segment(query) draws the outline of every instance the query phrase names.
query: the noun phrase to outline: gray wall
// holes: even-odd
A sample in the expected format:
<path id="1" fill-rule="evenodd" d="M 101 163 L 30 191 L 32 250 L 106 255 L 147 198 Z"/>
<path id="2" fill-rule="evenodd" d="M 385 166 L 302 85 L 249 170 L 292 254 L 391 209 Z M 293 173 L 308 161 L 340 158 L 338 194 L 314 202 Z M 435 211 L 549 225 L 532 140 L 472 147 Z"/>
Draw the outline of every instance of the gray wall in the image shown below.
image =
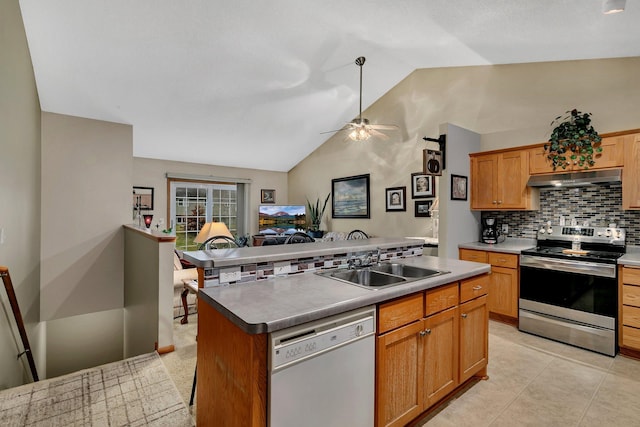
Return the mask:
<path id="1" fill-rule="evenodd" d="M 476 240 L 479 228 L 480 213 L 470 211 L 470 181 L 467 182 L 467 200 L 450 200 L 451 188 L 451 174 L 470 177 L 470 165 L 468 154 L 479 150 L 480 144 L 480 135 L 452 124 L 448 124 L 441 127 L 441 133 L 447 134 L 445 169 L 439 183 L 440 205 L 440 215 L 438 256 L 458 259 L 458 244 Z"/>
<path id="2" fill-rule="evenodd" d="M 40 107 L 18 0 L 0 0 L 0 228 L 4 230 L 4 243 L 0 243 L 0 265 L 8 267 L 38 367 L 39 375 L 44 366 L 43 333 L 39 326 L 40 232 Z M 0 389 L 19 385 L 31 378 L 25 363 L 16 360 L 16 355 L 23 350 L 4 288 L 0 286 Z"/>
<path id="3" fill-rule="evenodd" d="M 149 212 L 154 215 L 153 221 L 154 227 L 160 217 L 167 224 L 168 220 L 167 193 L 167 185 L 166 172 L 175 173 L 232 178 L 243 178 L 252 180 L 249 186 L 249 227 L 248 234 L 257 234 L 258 226 L 258 207 L 260 203 L 260 189 L 276 189 L 276 204 L 288 204 L 288 173 L 201 164 L 141 158 L 135 157 L 133 161 L 133 181 L 135 186 L 154 187 L 154 210 Z M 130 217 L 128 223 L 132 222 Z"/>
<path id="4" fill-rule="evenodd" d="M 480 151 L 539 143 L 548 139 L 552 119 L 574 107 L 593 114 L 593 124 L 600 133 L 640 128 L 640 57 L 612 59 L 425 69 L 416 70 L 364 111 L 363 115 L 373 123 L 396 123 L 401 130 L 388 132 L 389 140 L 372 139 L 362 142 L 348 141 L 342 133 L 333 136 L 289 172 L 289 199 L 293 202 L 304 201 L 304 197 L 325 194 L 331 190 L 331 179 L 363 173 L 371 173 L 372 215 L 371 220 L 331 219 L 329 214 L 325 221 L 327 229 L 341 231 L 358 228 L 383 236 L 420 236 L 427 227 L 429 218 L 415 218 L 411 198 L 406 212 L 385 213 L 383 196 L 385 187 L 410 185 L 410 174 L 422 168 L 422 151 L 427 145 L 421 137 L 438 137 L 441 124 L 450 123 L 481 135 Z M 450 195 L 440 192 L 440 205 Z M 450 213 L 441 208 L 440 221 Z"/>
<path id="5" fill-rule="evenodd" d="M 132 126 L 42 112 L 42 174 L 41 293 L 40 308 L 41 320 L 47 322 L 47 376 L 52 376 L 121 359 L 123 354 L 124 256 L 124 231 L 122 225 L 131 221 L 133 144 Z"/>

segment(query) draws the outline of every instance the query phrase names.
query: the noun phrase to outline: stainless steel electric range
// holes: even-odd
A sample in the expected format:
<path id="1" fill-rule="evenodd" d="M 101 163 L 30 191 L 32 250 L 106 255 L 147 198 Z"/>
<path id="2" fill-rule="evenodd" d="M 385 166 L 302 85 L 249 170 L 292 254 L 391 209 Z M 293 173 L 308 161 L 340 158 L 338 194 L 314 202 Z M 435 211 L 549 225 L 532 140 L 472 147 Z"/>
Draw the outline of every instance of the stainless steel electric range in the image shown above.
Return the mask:
<path id="1" fill-rule="evenodd" d="M 520 258 L 519 330 L 613 356 L 617 353 L 617 327 L 618 305 L 617 259 L 625 253 L 625 230 L 618 228 L 588 227 L 546 225 L 537 232 L 537 248 L 522 251 Z"/>

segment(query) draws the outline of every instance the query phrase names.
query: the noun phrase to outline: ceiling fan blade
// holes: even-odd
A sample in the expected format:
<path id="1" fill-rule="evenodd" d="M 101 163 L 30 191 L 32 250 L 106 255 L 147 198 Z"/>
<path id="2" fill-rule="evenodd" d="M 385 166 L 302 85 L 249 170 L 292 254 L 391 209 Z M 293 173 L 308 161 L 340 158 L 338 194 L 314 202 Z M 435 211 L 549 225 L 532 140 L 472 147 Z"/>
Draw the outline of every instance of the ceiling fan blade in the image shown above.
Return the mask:
<path id="1" fill-rule="evenodd" d="M 346 130 L 348 130 L 348 128 L 343 127 L 343 128 L 335 130 L 320 132 L 320 134 L 325 134 L 338 132 Z"/>
<path id="2" fill-rule="evenodd" d="M 369 129 L 370 134 L 374 136 L 380 137 L 381 139 L 388 140 L 389 138 L 388 136 L 383 133 L 378 131 L 374 129 Z"/>

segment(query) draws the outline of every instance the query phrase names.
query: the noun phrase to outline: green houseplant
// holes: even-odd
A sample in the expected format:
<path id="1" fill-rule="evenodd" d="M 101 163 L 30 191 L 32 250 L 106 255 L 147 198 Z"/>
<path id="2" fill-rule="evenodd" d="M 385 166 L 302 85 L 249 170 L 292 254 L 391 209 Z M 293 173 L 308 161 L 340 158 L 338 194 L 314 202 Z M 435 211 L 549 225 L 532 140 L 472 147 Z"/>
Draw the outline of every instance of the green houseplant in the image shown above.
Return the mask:
<path id="1" fill-rule="evenodd" d="M 551 133 L 548 143 L 544 145 L 544 149 L 547 153 L 547 158 L 551 161 L 554 171 L 559 167 L 565 169 L 571 165 L 576 165 L 582 168 L 587 169 L 595 164 L 594 154 L 602 152 L 602 147 L 600 147 L 601 138 L 596 130 L 591 125 L 591 113 L 583 113 L 575 109 L 573 109 L 560 116 L 556 117 L 551 123 L 554 127 Z"/>
<path id="2" fill-rule="evenodd" d="M 331 193 L 329 193 L 321 207 L 321 201 L 319 197 L 313 205 L 307 198 L 307 203 L 309 210 L 310 222 L 309 233 L 313 238 L 321 237 L 325 233 L 320 230 L 320 226 L 328 201 L 330 197 Z"/>

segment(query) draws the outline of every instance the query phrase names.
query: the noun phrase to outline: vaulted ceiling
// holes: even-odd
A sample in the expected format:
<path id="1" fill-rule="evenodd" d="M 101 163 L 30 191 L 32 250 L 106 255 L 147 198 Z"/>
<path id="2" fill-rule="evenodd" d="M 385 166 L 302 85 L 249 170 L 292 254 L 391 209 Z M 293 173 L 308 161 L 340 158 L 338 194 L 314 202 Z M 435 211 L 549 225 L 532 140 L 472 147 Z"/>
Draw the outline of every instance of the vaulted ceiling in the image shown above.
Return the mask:
<path id="1" fill-rule="evenodd" d="M 367 107 L 416 69 L 423 68 L 635 56 L 640 55 L 640 0 L 628 0 L 624 13 L 603 15 L 602 0 L 276 0 L 262 1 L 250 0 L 20 0 L 42 111 L 51 112 L 133 125 L 134 156 L 280 171 L 288 171 L 331 136 L 322 132 L 339 128 L 357 116 L 359 97 L 359 68 L 354 62 L 359 55 L 368 58 L 363 69 L 363 108 Z"/>

